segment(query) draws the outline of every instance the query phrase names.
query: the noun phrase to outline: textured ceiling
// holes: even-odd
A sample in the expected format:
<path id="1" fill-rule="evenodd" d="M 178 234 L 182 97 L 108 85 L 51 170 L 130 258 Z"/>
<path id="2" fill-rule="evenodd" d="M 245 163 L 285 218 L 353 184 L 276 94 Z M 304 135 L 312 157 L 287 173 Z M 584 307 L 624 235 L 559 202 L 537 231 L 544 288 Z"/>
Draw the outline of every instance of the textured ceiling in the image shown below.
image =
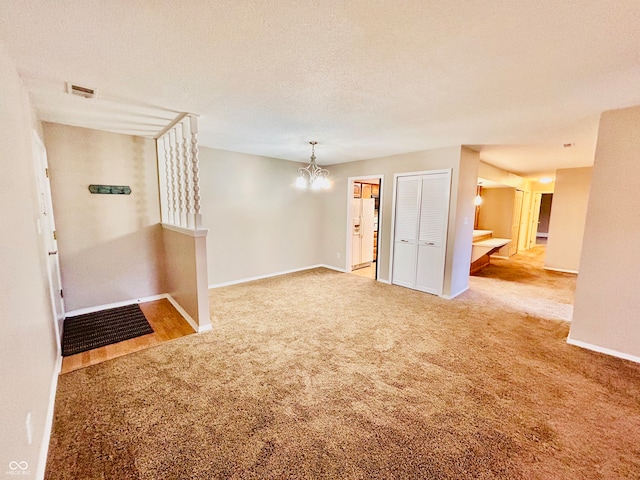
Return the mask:
<path id="1" fill-rule="evenodd" d="M 43 120 L 137 134 L 154 134 L 179 111 L 200 114 L 201 143 L 206 146 L 306 162 L 310 153 L 307 141 L 316 139 L 318 163 L 328 164 L 459 144 L 473 145 L 485 161 L 519 174 L 534 175 L 592 163 L 600 113 L 605 110 L 640 104 L 640 4 L 639 0 L 434 1 L 420 0 L 312 1 L 182 1 L 88 0 L 70 1 L 0 0 L 0 38 L 16 63 Z M 86 100 L 65 94 L 65 81 L 98 89 L 98 100 Z M 576 143 L 571 149 L 563 149 L 563 143 Z"/>

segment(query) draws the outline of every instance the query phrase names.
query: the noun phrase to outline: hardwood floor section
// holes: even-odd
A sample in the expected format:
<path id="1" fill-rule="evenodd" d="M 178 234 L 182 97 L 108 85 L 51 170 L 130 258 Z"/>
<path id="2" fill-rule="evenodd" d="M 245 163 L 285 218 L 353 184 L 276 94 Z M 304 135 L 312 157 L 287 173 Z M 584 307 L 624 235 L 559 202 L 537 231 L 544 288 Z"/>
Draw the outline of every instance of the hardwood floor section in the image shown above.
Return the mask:
<path id="1" fill-rule="evenodd" d="M 177 338 L 195 333 L 193 329 L 167 299 L 162 299 L 157 301 L 141 303 L 139 305 L 149 323 L 153 329 L 154 333 L 135 338 L 63 358 L 62 366 L 60 374 L 66 373 L 115 358 L 156 345 Z"/>

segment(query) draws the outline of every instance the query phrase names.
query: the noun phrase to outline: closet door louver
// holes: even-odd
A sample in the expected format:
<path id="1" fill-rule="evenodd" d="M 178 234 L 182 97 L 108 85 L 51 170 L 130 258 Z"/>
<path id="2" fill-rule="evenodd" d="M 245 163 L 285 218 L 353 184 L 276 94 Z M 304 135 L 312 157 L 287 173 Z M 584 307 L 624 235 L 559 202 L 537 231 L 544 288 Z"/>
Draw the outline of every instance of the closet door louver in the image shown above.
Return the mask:
<path id="1" fill-rule="evenodd" d="M 448 175 L 442 174 L 436 174 L 423 177 L 422 182 L 422 189 L 420 205 L 420 216 L 419 243 L 422 245 L 436 245 L 441 246 L 443 241 L 446 237 L 446 229 L 449 206 L 449 180 Z"/>
<path id="2" fill-rule="evenodd" d="M 395 234 L 396 241 L 403 240 L 415 243 L 417 234 L 419 203 L 420 177 L 416 176 L 398 177 L 397 191 L 396 226 Z"/>
<path id="3" fill-rule="evenodd" d="M 393 283 L 411 288 L 415 285 L 418 225 L 419 215 L 419 200 L 421 176 L 398 177 L 396 187 L 396 208 L 394 238 L 394 254 Z"/>
<path id="4" fill-rule="evenodd" d="M 443 293 L 444 274 L 450 193 L 450 171 L 428 173 L 397 178 L 396 193 L 396 217 L 392 283 L 430 293 L 439 295 Z"/>

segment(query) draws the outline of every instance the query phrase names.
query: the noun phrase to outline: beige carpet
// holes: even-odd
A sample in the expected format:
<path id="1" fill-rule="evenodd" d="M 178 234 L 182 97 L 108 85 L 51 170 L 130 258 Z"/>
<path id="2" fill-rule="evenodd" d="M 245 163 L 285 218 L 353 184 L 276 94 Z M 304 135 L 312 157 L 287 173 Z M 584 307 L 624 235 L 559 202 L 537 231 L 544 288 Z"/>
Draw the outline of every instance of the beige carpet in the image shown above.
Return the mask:
<path id="1" fill-rule="evenodd" d="M 451 301 L 323 268 L 211 291 L 214 331 L 193 335 L 60 377 L 46 477 L 50 479 L 301 479 L 324 478 L 351 479 L 385 478 L 420 479 L 597 479 L 640 478 L 640 365 L 566 345 L 568 323 L 560 320 L 572 296 L 575 277 L 536 269 L 534 258 L 496 262 L 471 280 L 471 290 Z M 517 291 L 525 299 L 520 307 Z"/>

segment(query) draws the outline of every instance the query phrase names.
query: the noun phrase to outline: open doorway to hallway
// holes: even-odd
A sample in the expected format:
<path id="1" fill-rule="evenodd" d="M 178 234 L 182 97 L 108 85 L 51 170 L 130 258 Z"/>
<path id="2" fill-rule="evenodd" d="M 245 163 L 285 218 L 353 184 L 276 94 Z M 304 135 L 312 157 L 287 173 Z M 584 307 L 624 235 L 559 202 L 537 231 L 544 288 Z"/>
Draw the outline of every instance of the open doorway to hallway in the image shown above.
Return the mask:
<path id="1" fill-rule="evenodd" d="M 539 205 L 538 214 L 537 229 L 532 239 L 532 244 L 530 247 L 537 245 L 546 245 L 548 238 L 553 195 L 552 193 L 543 193 L 535 195 L 540 197 L 539 201 L 536 198 L 536 205 Z"/>
<path id="2" fill-rule="evenodd" d="M 348 198 L 349 196 L 347 235 L 347 272 L 373 279 L 377 279 L 378 240 L 378 233 L 380 225 L 380 215 L 382 175 L 349 178 L 348 186 Z"/>

